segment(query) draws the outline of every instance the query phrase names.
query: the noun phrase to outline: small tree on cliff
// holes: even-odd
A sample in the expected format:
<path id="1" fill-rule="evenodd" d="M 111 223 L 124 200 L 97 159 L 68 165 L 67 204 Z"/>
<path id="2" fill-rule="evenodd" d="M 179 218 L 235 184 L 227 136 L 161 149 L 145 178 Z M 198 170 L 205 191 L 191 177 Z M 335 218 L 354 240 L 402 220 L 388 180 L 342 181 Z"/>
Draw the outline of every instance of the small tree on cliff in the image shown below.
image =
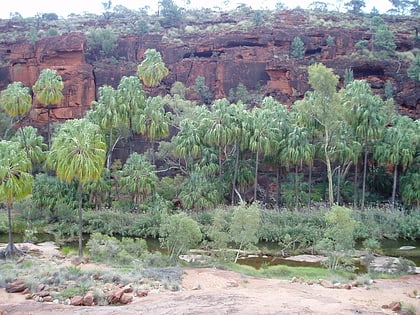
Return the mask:
<path id="1" fill-rule="evenodd" d="M 144 54 L 145 58 L 137 68 L 137 73 L 139 77 L 143 82 L 146 86 L 153 87 L 157 86 L 164 77 L 168 75 L 169 71 L 166 67 L 162 59 L 160 52 L 154 49 L 147 49 Z"/>
<path id="2" fill-rule="evenodd" d="M 38 79 L 33 87 L 33 90 L 37 98 L 40 103 L 47 107 L 48 121 L 47 125 L 48 149 L 50 146 L 50 112 L 52 105 L 55 105 L 60 102 L 63 97 L 62 91 L 64 87 L 64 83 L 62 81 L 62 77 L 57 74 L 56 70 L 45 69 L 41 71 Z"/>
<path id="3" fill-rule="evenodd" d="M 304 44 L 300 37 L 295 37 L 292 42 L 291 47 L 291 55 L 290 53 L 291 58 L 299 59 L 303 58 L 305 52 L 304 48 Z"/>

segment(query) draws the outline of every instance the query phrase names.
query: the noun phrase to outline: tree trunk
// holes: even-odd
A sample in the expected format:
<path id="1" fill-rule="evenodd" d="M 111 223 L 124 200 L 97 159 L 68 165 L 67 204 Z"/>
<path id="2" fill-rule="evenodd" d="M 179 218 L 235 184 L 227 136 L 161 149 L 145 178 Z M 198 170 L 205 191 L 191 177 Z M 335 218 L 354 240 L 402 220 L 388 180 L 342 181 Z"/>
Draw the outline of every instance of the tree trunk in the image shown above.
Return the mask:
<path id="1" fill-rule="evenodd" d="M 397 186 L 398 170 L 398 166 L 396 163 L 394 166 L 393 183 L 392 195 L 391 202 L 391 210 L 394 210 L 395 204 L 396 192 Z"/>
<path id="2" fill-rule="evenodd" d="M 327 130 L 326 132 L 326 140 L 324 146 L 324 150 L 327 170 L 328 184 L 329 202 L 329 207 L 333 207 L 332 206 L 334 203 L 333 186 L 333 182 L 331 164 L 330 158 L 328 152 L 328 148 L 329 138 L 330 140 Z"/>
<path id="3" fill-rule="evenodd" d="M 299 199 L 298 194 L 298 165 L 295 165 L 294 183 L 294 187 L 295 193 L 294 191 L 295 206 L 295 210 L 299 209 L 298 208 Z"/>
<path id="4" fill-rule="evenodd" d="M 83 257 L 83 241 L 82 234 L 83 230 L 82 211 L 82 184 L 83 183 L 79 182 L 78 189 L 79 204 L 78 211 L 78 221 L 79 219 L 78 228 L 78 254 L 80 258 Z"/>
<path id="5" fill-rule="evenodd" d="M 235 160 L 234 173 L 232 181 L 232 187 L 231 200 L 231 204 L 234 205 L 235 203 L 235 196 L 236 184 L 238 173 L 239 163 L 240 147 L 238 143 L 236 145 L 235 143 L 236 149 L 236 156 Z"/>
<path id="6" fill-rule="evenodd" d="M 342 177 L 341 170 L 341 166 L 339 166 L 337 172 L 337 204 L 340 205 L 341 199 L 340 197 L 341 191 L 340 192 L 341 186 L 340 188 L 341 182 L 341 175 Z"/>
<path id="7" fill-rule="evenodd" d="M 15 247 L 13 240 L 12 229 L 12 225 L 11 210 L 12 204 L 8 202 L 6 206 L 7 207 L 8 221 L 8 244 L 5 250 L 5 257 L 7 258 L 11 258 L 16 255 L 21 254 L 23 253 Z"/>
<path id="8" fill-rule="evenodd" d="M 353 208 L 356 209 L 358 204 L 358 161 L 356 161 L 355 166 L 354 183 L 354 195 L 353 204 Z"/>
<path id="9" fill-rule="evenodd" d="M 361 205 L 361 209 L 363 212 L 365 205 L 365 200 L 366 184 L 367 172 L 368 154 L 368 150 L 367 143 L 365 146 L 363 171 L 362 188 L 362 196 Z"/>
<path id="10" fill-rule="evenodd" d="M 308 208 L 310 211 L 311 207 L 311 196 L 312 188 L 311 190 L 312 182 L 312 163 L 311 161 L 309 165 L 308 186 Z"/>
<path id="11" fill-rule="evenodd" d="M 257 194 L 258 178 L 258 168 L 259 158 L 259 154 L 257 150 L 256 154 L 256 158 L 255 171 L 254 190 L 254 203 L 257 199 Z"/>
<path id="12" fill-rule="evenodd" d="M 277 207 L 279 208 L 281 205 L 281 190 L 280 173 L 280 163 L 276 163 L 276 171 L 277 189 Z"/>

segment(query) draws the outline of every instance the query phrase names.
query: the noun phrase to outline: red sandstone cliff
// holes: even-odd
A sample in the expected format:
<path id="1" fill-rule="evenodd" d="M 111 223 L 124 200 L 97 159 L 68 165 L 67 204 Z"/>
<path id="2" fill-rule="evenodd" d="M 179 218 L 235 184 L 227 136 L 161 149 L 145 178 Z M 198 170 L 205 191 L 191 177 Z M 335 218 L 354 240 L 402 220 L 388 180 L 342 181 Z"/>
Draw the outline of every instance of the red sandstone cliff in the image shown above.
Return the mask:
<path id="1" fill-rule="evenodd" d="M 254 89 L 258 85 L 263 93 L 274 96 L 282 102 L 289 104 L 302 97 L 309 87 L 307 81 L 307 66 L 314 62 L 321 62 L 334 69 L 336 73 L 342 77 L 345 69 L 352 67 L 355 79 L 365 79 L 369 81 L 375 93 L 383 94 L 385 81 L 389 80 L 396 91 L 395 98 L 400 107 L 400 111 L 414 118 L 420 118 L 420 89 L 407 76 L 406 71 L 409 65 L 407 61 L 397 58 L 389 58 L 385 60 L 374 60 L 356 54 L 355 43 L 361 40 L 371 40 L 371 34 L 368 29 L 345 29 L 334 27 L 324 28 L 311 25 L 304 13 L 291 11 L 277 14 L 276 19 L 280 23 L 275 23 L 270 27 L 212 33 L 184 34 L 175 40 L 171 40 L 163 34 L 133 35 L 120 34 L 118 44 L 114 54 L 121 62 L 112 65 L 107 59 L 96 61 L 85 60 L 86 48 L 86 36 L 81 32 L 68 33 L 61 36 L 44 37 L 33 44 L 26 40 L 21 40 L 10 42 L 0 42 L 0 56 L 5 62 L 6 66 L 0 67 L 0 89 L 4 89 L 11 81 L 21 81 L 28 86 L 33 85 L 42 69 L 47 68 L 55 69 L 62 77 L 65 85 L 63 101 L 52 111 L 51 119 L 63 120 L 82 116 L 94 99 L 97 88 L 105 84 L 117 86 L 122 76 L 135 74 L 137 64 L 141 62 L 144 51 L 148 48 L 155 48 L 160 51 L 170 72 L 160 87 L 161 91 L 168 90 L 175 81 L 182 81 L 187 87 L 193 85 L 198 76 L 206 77 L 206 83 L 216 97 L 228 96 L 229 89 L 234 88 L 241 82 L 249 89 Z M 420 42 L 413 39 L 411 33 L 398 33 L 395 37 L 398 52 L 420 48 Z M 298 35 L 305 44 L 305 58 L 300 60 L 289 58 L 292 39 Z M 31 124 L 43 126 L 47 119 L 46 111 L 36 101 L 30 113 Z M 326 39 L 331 36 L 335 43 L 329 46 Z"/>

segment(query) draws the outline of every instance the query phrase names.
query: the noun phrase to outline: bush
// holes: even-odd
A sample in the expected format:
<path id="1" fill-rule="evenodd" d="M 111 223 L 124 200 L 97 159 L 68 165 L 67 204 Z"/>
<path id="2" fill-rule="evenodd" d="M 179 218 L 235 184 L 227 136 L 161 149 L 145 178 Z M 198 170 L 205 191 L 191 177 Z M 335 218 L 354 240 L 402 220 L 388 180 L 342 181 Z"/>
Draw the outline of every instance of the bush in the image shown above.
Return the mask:
<path id="1" fill-rule="evenodd" d="M 186 253 L 190 249 L 198 245 L 202 238 L 202 235 L 197 222 L 184 214 L 176 214 L 167 217 L 163 222 L 160 229 L 160 237 L 161 246 L 167 249 L 171 260 L 176 261 L 178 260 L 180 255 Z"/>
<path id="2" fill-rule="evenodd" d="M 139 258 L 143 253 L 147 252 L 147 244 L 145 240 L 137 238 L 138 239 L 132 239 L 124 238 L 120 241 L 114 237 L 109 236 L 98 233 L 93 233 L 90 238 L 86 246 L 89 250 L 91 256 L 95 261 L 112 263 L 129 264 L 135 259 Z"/>

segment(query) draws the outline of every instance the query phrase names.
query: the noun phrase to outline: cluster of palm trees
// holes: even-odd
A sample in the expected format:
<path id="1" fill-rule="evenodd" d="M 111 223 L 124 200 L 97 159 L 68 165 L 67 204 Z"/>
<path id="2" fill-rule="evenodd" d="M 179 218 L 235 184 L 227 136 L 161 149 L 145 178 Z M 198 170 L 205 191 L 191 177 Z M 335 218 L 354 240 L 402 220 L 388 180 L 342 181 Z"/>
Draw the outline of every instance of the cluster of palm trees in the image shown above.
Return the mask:
<path id="1" fill-rule="evenodd" d="M 179 181 L 173 181 L 175 193 L 184 208 L 198 210 L 212 207 L 229 201 L 233 204 L 243 200 L 249 187 L 253 187 L 251 200 L 257 200 L 260 168 L 274 169 L 279 204 L 281 199 L 280 170 L 293 171 L 295 206 L 299 206 L 299 175 L 304 170 L 307 174 L 310 200 L 312 181 L 312 166 L 321 160 L 325 166 L 328 180 L 328 205 L 340 203 L 340 187 L 352 169 L 355 189 L 355 205 L 365 206 L 367 167 L 369 162 L 382 163 L 393 167 L 394 181 L 391 206 L 395 203 L 399 170 L 404 170 L 412 164 L 419 149 L 420 124 L 397 114 L 392 100 L 385 100 L 373 94 L 367 82 L 362 80 L 350 80 L 344 88 L 337 90 L 339 79 L 332 70 L 319 63 L 309 67 L 309 82 L 312 88 L 303 99 L 288 107 L 269 97 L 265 97 L 259 106 L 250 109 L 243 102 L 232 103 L 225 99 L 217 99 L 210 105 L 198 105 L 184 99 L 185 93 L 177 82 L 178 92 L 163 96 L 148 97 L 142 86 L 154 87 L 169 73 L 158 51 L 150 49 L 145 52 L 145 60 L 139 65 L 137 76 L 123 77 L 117 88 L 104 86 L 99 89 L 98 100 L 92 103 L 92 108 L 83 119 L 70 120 L 59 126 L 48 143 L 48 151 L 33 127 L 22 127 L 12 141 L 1 140 L 0 145 L 0 200 L 6 204 L 9 215 L 9 234 L 8 256 L 16 252 L 11 235 L 10 211 L 13 201 L 30 194 L 33 180 L 31 166 L 46 159 L 46 164 L 62 181 L 78 183 L 79 203 L 79 255 L 82 256 L 82 193 L 88 187 L 91 195 L 100 190 L 100 180 L 111 173 L 113 159 L 112 154 L 121 139 L 128 139 L 130 154 L 121 171 L 118 183 L 132 198 L 137 205 L 144 203 L 155 190 L 159 180 L 156 173 L 175 168 Z M 0 104 L 10 115 L 22 117 L 30 110 L 32 101 L 28 89 L 16 81 L 0 94 Z M 39 102 L 48 106 L 61 100 L 62 79 L 52 70 L 45 69 L 33 89 Z M 134 151 L 131 145 L 134 134 L 142 134 L 150 143 L 151 157 Z M 406 177 L 404 185 L 410 187 L 407 202 L 414 204 L 419 201 L 418 170 L 413 177 Z M 358 199 L 359 165 L 363 166 L 361 184 L 363 197 Z M 156 141 L 166 139 L 157 148 Z M 160 160 L 156 171 L 156 158 Z"/>

